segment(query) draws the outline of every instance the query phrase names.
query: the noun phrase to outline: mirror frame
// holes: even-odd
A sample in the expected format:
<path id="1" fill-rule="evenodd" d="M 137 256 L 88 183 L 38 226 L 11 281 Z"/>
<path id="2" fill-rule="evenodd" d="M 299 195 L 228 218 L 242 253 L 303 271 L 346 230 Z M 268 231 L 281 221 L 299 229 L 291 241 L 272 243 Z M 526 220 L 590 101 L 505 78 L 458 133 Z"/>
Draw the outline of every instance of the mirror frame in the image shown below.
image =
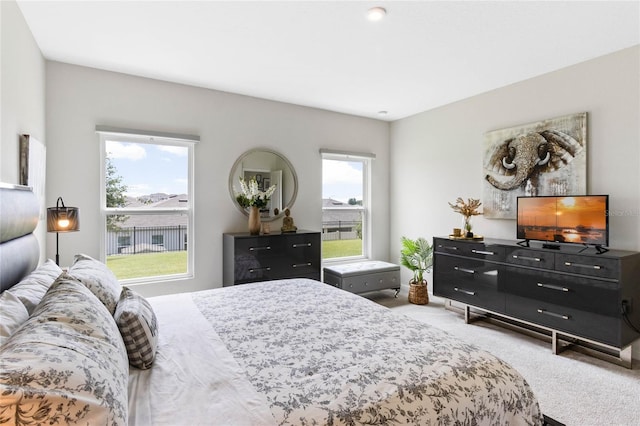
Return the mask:
<path id="1" fill-rule="evenodd" d="M 295 168 L 287 158 L 279 152 L 266 148 L 253 148 L 240 155 L 233 165 L 229 173 L 228 183 L 229 189 L 229 194 L 233 203 L 239 211 L 248 217 L 250 212 L 246 209 L 241 207 L 236 200 L 236 194 L 234 189 L 234 185 L 240 185 L 234 177 L 238 174 L 237 170 L 239 166 L 240 168 L 245 158 L 255 153 L 263 153 L 272 154 L 280 158 L 285 165 L 289 168 L 292 176 L 294 188 L 290 200 L 283 200 L 283 206 L 278 215 L 274 215 L 267 217 L 261 217 L 261 222 L 269 222 L 277 219 L 283 216 L 286 209 L 291 209 L 297 197 L 298 187 L 298 180 Z"/>

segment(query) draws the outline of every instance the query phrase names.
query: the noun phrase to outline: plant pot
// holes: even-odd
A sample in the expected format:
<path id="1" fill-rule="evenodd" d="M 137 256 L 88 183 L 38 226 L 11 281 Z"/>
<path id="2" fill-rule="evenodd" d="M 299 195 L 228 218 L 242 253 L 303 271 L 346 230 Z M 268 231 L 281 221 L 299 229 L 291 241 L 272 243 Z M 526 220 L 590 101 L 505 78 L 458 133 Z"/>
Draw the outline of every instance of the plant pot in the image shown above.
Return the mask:
<path id="1" fill-rule="evenodd" d="M 429 303 L 429 299 L 427 286 L 427 282 L 428 281 L 424 280 L 420 283 L 414 282 L 413 280 L 409 282 L 410 286 L 408 300 L 411 303 L 420 305 L 424 305 Z"/>

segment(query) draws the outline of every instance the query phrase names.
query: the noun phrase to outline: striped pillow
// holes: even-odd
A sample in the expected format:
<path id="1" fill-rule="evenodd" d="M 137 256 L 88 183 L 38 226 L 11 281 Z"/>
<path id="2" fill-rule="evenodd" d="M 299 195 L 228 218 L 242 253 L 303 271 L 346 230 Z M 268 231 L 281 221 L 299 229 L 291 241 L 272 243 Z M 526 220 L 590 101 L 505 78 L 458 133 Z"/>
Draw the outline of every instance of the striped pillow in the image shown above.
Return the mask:
<path id="1" fill-rule="evenodd" d="M 151 367 L 156 355 L 158 330 L 156 316 L 149 302 L 143 297 L 127 287 L 123 287 L 115 312 L 114 318 L 122 336 L 127 352 L 130 364 L 135 367 L 142 369 L 147 369 Z"/>

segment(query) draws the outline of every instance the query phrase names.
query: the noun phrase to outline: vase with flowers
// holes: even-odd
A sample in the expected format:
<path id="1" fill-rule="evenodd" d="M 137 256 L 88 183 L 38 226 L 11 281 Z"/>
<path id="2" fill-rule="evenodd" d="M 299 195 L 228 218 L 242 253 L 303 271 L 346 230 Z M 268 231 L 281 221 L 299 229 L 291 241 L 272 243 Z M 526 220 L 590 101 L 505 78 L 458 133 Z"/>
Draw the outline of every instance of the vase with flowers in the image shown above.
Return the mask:
<path id="1" fill-rule="evenodd" d="M 455 204 L 448 203 L 455 212 L 460 213 L 463 217 L 463 223 L 462 227 L 463 231 L 463 235 L 467 238 L 473 238 L 471 216 L 481 215 L 483 213 L 478 212 L 478 209 L 482 203 L 477 199 L 469 198 L 466 203 L 460 196 L 456 200 Z"/>
<path id="2" fill-rule="evenodd" d="M 248 182 L 241 177 L 239 178 L 241 190 L 242 191 L 236 192 L 236 200 L 241 207 L 245 208 L 249 208 L 248 230 L 251 235 L 259 235 L 261 227 L 260 210 L 266 207 L 270 199 L 276 188 L 274 184 L 264 191 L 261 191 L 255 178 L 251 178 Z"/>

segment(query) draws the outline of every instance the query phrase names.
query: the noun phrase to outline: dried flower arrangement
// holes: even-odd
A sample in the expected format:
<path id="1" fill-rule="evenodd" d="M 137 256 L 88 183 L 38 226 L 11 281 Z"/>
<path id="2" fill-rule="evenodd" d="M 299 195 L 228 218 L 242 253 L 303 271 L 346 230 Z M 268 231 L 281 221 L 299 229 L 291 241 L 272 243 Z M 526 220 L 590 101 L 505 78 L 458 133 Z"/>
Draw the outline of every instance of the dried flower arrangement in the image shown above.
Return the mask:
<path id="1" fill-rule="evenodd" d="M 473 238 L 471 219 L 470 221 L 471 216 L 480 215 L 483 213 L 478 212 L 478 207 L 482 204 L 479 199 L 469 198 L 466 203 L 460 196 L 456 200 L 455 204 L 448 203 L 453 210 L 458 213 L 462 214 L 464 218 L 463 223 L 463 228 L 466 233 L 466 237 Z"/>
<path id="2" fill-rule="evenodd" d="M 456 204 L 448 203 L 453 210 L 461 214 L 466 217 L 468 217 L 482 214 L 477 210 L 482 203 L 477 199 L 469 198 L 466 204 L 461 197 L 458 197 L 455 203 Z"/>

